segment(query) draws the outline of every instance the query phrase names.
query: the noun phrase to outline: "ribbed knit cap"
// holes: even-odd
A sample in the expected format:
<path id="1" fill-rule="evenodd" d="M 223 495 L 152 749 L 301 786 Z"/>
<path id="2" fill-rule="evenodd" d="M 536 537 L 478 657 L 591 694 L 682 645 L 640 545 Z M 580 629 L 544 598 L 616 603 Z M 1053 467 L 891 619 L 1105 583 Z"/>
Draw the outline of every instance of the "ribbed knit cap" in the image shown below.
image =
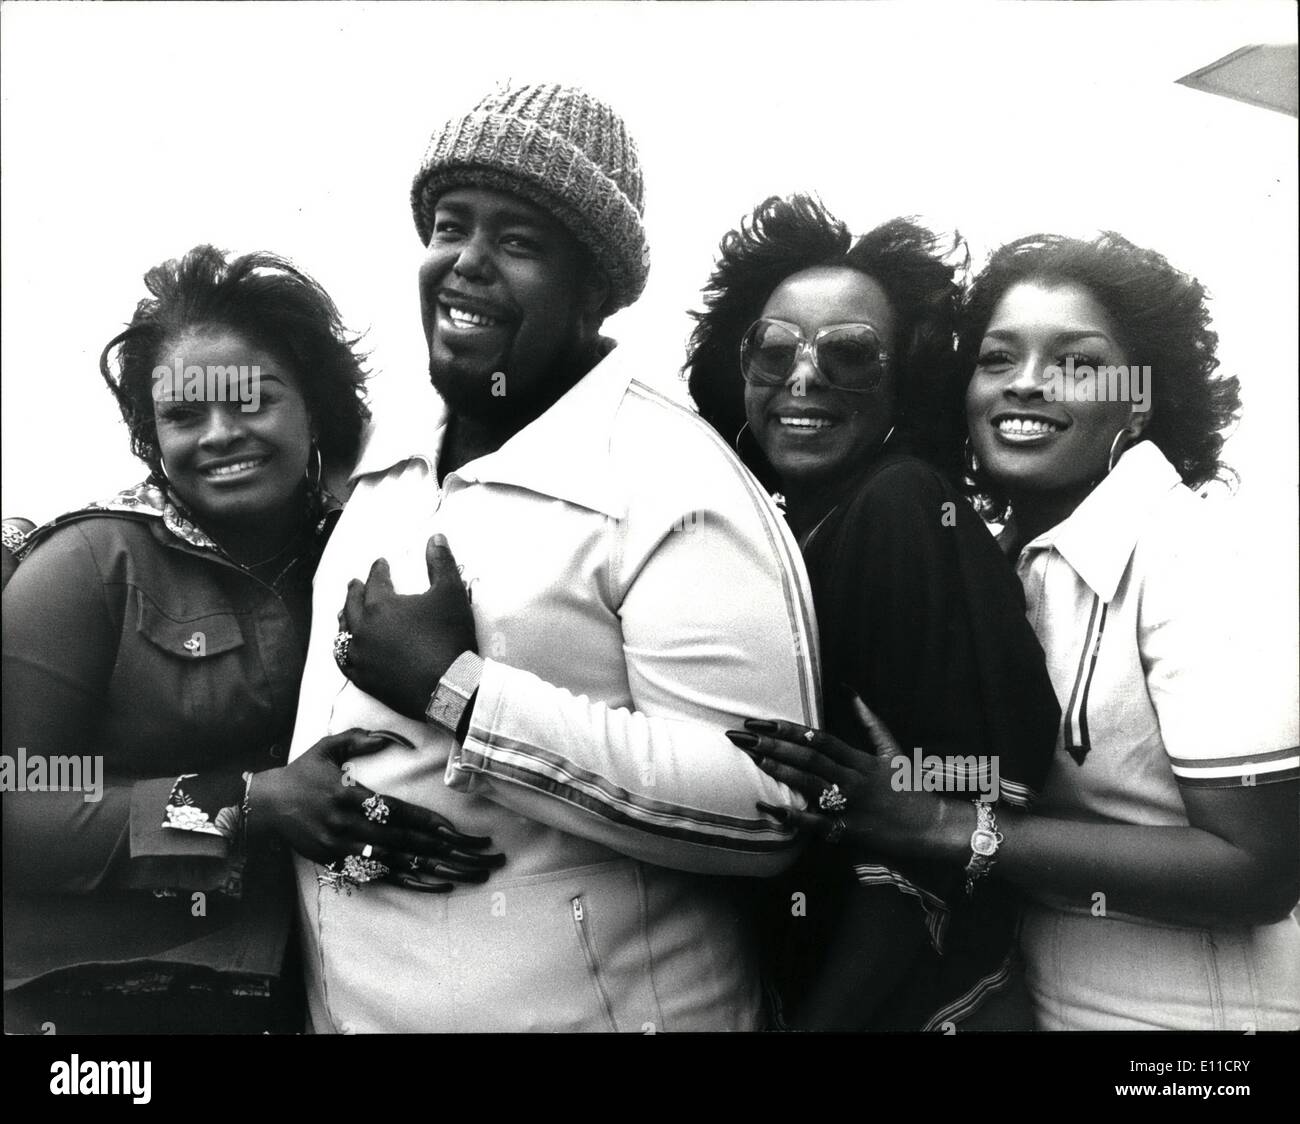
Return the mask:
<path id="1" fill-rule="evenodd" d="M 452 120 L 433 134 L 411 191 L 412 208 L 421 241 L 429 243 L 438 196 L 456 187 L 479 186 L 516 193 L 546 210 L 571 231 L 609 274 L 612 289 L 606 313 L 631 304 L 643 291 L 649 271 L 649 250 L 643 225 L 644 187 L 637 149 L 620 116 L 608 105 L 577 88 L 552 84 L 523 85 L 487 95 L 470 113 Z"/>

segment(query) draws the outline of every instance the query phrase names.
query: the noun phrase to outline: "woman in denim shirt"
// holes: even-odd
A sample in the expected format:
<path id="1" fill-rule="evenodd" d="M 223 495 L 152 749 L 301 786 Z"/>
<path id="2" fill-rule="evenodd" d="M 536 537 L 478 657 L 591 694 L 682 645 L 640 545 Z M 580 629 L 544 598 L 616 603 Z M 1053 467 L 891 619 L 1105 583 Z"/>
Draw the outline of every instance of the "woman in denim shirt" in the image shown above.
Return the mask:
<path id="1" fill-rule="evenodd" d="M 9 1032 L 257 1032 L 300 1027 L 299 982 L 290 938 L 291 892 L 285 844 L 336 869 L 347 892 L 378 876 L 424 891 L 448 891 L 454 878 L 481 880 L 497 860 L 429 813 L 347 783 L 346 759 L 394 740 L 394 735 L 356 730 L 324 740 L 292 766 L 284 766 L 308 635 L 311 578 L 339 506 L 322 487 L 322 475 L 351 466 L 366 416 L 363 369 L 331 300 L 317 284 L 284 260 L 262 252 L 230 260 L 208 245 L 152 269 L 131 325 L 105 347 L 100 366 L 150 476 L 144 483 L 39 528 L 21 547 L 22 562 L 4 594 L 4 881 L 5 1017 Z"/>

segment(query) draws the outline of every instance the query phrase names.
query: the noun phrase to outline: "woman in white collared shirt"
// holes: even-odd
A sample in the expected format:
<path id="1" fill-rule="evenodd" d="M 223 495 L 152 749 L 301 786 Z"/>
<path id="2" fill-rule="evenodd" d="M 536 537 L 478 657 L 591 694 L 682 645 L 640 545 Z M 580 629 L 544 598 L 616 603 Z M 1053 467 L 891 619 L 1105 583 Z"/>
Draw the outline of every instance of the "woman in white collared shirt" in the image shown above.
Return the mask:
<path id="1" fill-rule="evenodd" d="M 1029 618 L 1043 646 L 1062 710 L 1056 760 L 1045 791 L 1031 813 L 1003 809 L 969 869 L 975 881 L 989 870 L 1030 894 L 1021 939 L 1040 1027 L 1048 1029 L 1283 1029 L 1300 1027 L 1300 929 L 1291 913 L 1300 892 L 1295 650 L 1288 621 L 1261 620 L 1236 605 L 1246 583 L 1230 541 L 1192 490 L 1220 473 L 1221 432 L 1239 409 L 1238 380 L 1213 376 L 1217 363 L 1203 287 L 1156 255 L 1109 233 L 1089 243 L 1038 234 L 1000 248 L 970 289 L 963 332 L 973 479 L 991 516 L 1008 520 L 1004 541 L 1025 587 Z M 975 819 L 947 817 L 937 797 L 890 792 L 892 738 L 881 725 L 870 723 L 881 756 L 871 757 L 822 735 L 810 753 L 793 727 L 765 746 L 772 774 L 806 791 L 837 782 L 849 800 L 849 831 L 899 851 L 971 861 Z M 823 817 L 805 813 L 806 827 L 824 829 Z"/>

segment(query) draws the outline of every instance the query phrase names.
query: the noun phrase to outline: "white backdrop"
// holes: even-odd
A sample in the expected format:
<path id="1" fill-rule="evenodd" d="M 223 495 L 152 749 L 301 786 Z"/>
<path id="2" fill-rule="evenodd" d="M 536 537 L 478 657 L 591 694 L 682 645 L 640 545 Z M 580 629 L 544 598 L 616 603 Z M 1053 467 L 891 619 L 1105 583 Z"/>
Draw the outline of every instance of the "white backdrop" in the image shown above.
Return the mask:
<path id="1" fill-rule="evenodd" d="M 423 390 L 425 373 L 414 273 L 421 254 L 406 197 L 430 128 L 504 79 L 576 81 L 621 109 L 642 147 L 654 266 L 644 299 L 609 322 L 608 331 L 644 358 L 646 378 L 676 393 L 688 321 L 720 236 L 765 194 L 813 188 L 858 231 L 900 212 L 966 233 L 978 258 L 1000 242 L 1037 229 L 1077 233 L 1108 227 L 1158 249 L 1211 287 L 1224 367 L 1242 376 L 1247 413 L 1226 454 L 1243 478 L 1232 507 L 1294 598 L 1297 462 L 1297 151 L 1295 119 L 1175 85 L 1173 80 L 1249 42 L 1295 41 L 1295 6 L 1287 0 L 1250 4 L 701 4 L 36 4 L 9 0 L 0 9 L 3 199 L 3 513 L 42 519 L 143 476 L 95 366 L 99 349 L 131 315 L 146 268 L 203 240 L 236 251 L 265 247 L 286 254 L 324 283 L 352 327 L 367 331 L 379 408 Z"/>

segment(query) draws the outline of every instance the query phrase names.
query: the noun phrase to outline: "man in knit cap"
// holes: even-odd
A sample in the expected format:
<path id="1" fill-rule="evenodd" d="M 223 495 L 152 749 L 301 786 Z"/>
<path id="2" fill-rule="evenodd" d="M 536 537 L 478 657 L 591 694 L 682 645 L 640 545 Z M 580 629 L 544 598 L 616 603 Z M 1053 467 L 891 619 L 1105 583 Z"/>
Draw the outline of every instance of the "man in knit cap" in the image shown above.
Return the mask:
<path id="1" fill-rule="evenodd" d="M 639 296 L 648 275 L 639 156 L 617 113 L 578 88 L 534 84 L 494 93 L 435 133 L 411 190 L 416 227 L 428 250 L 418 278 L 438 417 L 379 420 L 354 471 L 355 489 L 317 574 L 312 634 L 292 757 L 326 734 L 356 728 L 392 731 L 409 741 L 351 761 L 342 780 L 368 795 L 355 814 L 387 822 L 430 808 L 461 832 L 488 838 L 505 865 L 483 860 L 473 882 L 417 856 L 370 849 L 327 867 L 298 862 L 312 1023 L 317 1031 L 687 1030 L 752 1029 L 760 1023 L 760 985 L 739 881 L 717 876 L 775 874 L 793 857 L 791 836 L 755 804 L 802 805 L 723 736 L 750 714 L 817 722 L 816 638 L 798 552 L 769 501 L 705 423 L 638 381 L 635 361 L 599 334 L 602 318 Z"/>

